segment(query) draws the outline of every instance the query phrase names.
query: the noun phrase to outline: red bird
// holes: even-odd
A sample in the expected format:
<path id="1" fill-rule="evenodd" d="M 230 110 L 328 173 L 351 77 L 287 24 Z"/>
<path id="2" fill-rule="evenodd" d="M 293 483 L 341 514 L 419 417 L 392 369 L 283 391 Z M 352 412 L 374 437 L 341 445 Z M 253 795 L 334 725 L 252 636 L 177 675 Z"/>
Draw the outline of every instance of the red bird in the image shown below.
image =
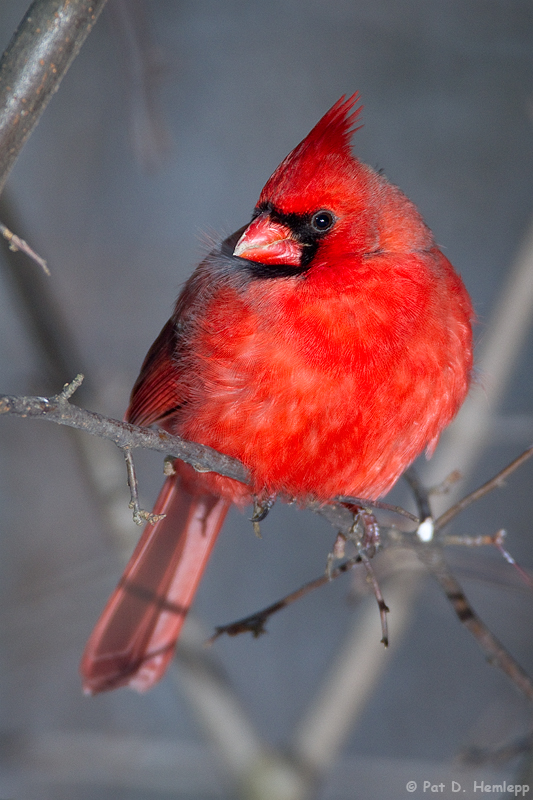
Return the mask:
<path id="1" fill-rule="evenodd" d="M 327 501 L 339 495 L 376 499 L 387 492 L 424 448 L 431 455 L 441 432 L 459 410 L 468 390 L 472 367 L 472 307 L 462 281 L 439 249 L 415 206 L 386 178 L 355 158 L 350 151 L 351 131 L 361 109 L 353 110 L 359 95 L 340 99 L 277 168 L 264 187 L 249 225 L 232 235 L 206 257 L 186 283 L 170 319 L 148 353 L 132 393 L 126 420 L 139 426 L 156 424 L 186 439 L 207 445 L 244 462 L 252 477 L 248 487 L 213 473 L 199 473 L 177 460 L 175 476 L 168 477 L 153 511 L 166 518 L 148 526 L 87 644 L 81 665 L 85 692 L 94 693 L 127 685 L 144 692 L 162 677 L 228 508 L 279 494 L 298 499 Z"/>

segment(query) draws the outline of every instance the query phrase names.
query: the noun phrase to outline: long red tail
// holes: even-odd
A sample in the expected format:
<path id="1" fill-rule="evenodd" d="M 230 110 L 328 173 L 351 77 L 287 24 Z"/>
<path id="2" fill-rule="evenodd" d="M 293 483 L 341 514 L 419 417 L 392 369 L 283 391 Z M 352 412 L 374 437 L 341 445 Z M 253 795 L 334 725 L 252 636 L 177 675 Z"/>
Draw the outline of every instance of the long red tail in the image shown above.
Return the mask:
<path id="1" fill-rule="evenodd" d="M 208 559 L 229 507 L 228 502 L 210 494 L 195 492 L 178 475 L 167 478 L 154 508 L 154 513 L 166 515 L 164 519 L 152 525 L 148 524 L 116 588 L 110 598 L 86 646 L 80 665 L 85 693 L 93 694 L 127 685 L 139 691 L 146 691 L 161 678 L 173 654 L 176 642 Z"/>

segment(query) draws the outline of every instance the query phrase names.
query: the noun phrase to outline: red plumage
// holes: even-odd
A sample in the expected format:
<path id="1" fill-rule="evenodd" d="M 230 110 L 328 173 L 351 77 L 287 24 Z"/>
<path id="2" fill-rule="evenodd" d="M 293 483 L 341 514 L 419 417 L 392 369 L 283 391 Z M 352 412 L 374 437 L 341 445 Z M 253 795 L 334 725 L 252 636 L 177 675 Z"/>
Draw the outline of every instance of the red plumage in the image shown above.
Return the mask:
<path id="1" fill-rule="evenodd" d="M 381 175 L 356 159 L 350 151 L 351 129 L 359 114 L 355 96 L 339 100 L 273 173 L 263 189 L 251 223 L 210 254 L 186 283 L 173 315 L 150 350 L 135 385 L 126 419 L 139 425 L 158 424 L 189 440 L 202 443 L 243 461 L 252 475 L 250 488 L 212 473 L 198 474 L 181 464 L 176 478 L 169 478 L 154 511 L 171 508 L 165 520 L 147 529 L 87 646 L 81 666 L 86 690 L 94 692 L 126 684 L 145 690 L 162 676 L 196 586 L 229 504 L 243 505 L 253 498 L 273 495 L 326 501 L 343 494 L 375 499 L 387 492 L 424 447 L 431 453 L 443 428 L 450 422 L 467 394 L 472 366 L 471 302 L 460 278 L 438 248 L 415 206 Z M 143 549 L 148 544 L 157 553 L 159 538 L 163 555 L 142 571 Z M 186 558 L 189 578 L 174 578 Z M 142 572 L 142 601 L 135 588 Z"/>

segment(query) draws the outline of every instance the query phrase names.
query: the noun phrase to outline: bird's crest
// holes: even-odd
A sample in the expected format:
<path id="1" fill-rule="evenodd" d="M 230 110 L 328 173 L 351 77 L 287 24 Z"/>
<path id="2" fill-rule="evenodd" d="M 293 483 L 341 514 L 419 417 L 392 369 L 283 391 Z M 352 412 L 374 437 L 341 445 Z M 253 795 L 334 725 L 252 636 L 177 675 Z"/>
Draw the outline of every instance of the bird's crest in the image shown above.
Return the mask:
<path id="1" fill-rule="evenodd" d="M 278 197 L 283 197 L 285 204 L 297 205 L 319 190 L 340 177 L 340 173 L 352 173 L 357 162 L 351 152 L 350 145 L 352 134 L 362 126 L 353 127 L 362 109 L 362 105 L 353 110 L 360 94 L 356 93 L 347 99 L 344 95 L 330 108 L 309 133 L 281 163 L 266 183 L 261 193 L 259 203 L 271 202 L 275 205 Z"/>
<path id="2" fill-rule="evenodd" d="M 307 136 L 293 151 L 291 155 L 296 155 L 300 149 L 312 148 L 316 151 L 324 151 L 324 154 L 333 152 L 340 153 L 350 152 L 350 144 L 353 133 L 361 127 L 354 128 L 353 126 L 362 110 L 362 105 L 353 110 L 360 97 L 358 91 L 347 99 L 344 94 L 326 113 L 313 128 Z"/>

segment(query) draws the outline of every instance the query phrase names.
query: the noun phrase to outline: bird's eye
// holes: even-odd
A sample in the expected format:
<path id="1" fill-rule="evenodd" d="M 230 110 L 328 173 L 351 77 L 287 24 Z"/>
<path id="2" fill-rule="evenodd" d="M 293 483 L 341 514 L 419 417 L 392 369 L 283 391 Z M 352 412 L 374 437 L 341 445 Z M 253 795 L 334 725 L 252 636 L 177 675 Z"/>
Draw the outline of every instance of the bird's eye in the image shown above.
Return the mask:
<path id="1" fill-rule="evenodd" d="M 324 210 L 318 212 L 312 217 L 311 224 L 314 229 L 318 232 L 322 233 L 328 231 L 333 225 L 335 221 L 334 215 L 331 212 Z"/>

